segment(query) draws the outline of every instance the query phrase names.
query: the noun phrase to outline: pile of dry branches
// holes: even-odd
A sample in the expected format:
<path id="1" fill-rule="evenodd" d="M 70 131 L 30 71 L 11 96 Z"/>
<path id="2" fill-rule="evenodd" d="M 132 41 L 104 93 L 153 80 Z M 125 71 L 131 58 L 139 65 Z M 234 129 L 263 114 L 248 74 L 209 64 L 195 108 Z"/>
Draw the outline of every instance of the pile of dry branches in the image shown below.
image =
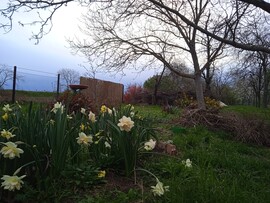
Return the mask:
<path id="1" fill-rule="evenodd" d="M 244 117 L 244 116 L 236 113 L 226 112 L 220 112 L 217 110 L 212 110 L 190 109 L 185 109 L 182 114 L 180 120 L 180 124 L 188 127 L 199 126 L 204 126 L 211 130 L 221 130 L 231 134 L 237 140 L 242 142 L 255 144 L 257 145 L 270 146 L 270 123 L 260 118 L 253 116 L 248 116 Z"/>

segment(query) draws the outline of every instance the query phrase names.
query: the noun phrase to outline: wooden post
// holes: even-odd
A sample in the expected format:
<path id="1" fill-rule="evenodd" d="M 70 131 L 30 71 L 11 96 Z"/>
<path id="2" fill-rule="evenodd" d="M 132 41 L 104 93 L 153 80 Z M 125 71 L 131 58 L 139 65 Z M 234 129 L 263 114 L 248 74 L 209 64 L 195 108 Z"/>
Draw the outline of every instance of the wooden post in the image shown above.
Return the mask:
<path id="1" fill-rule="evenodd" d="M 14 66 L 13 78 L 13 82 L 12 97 L 12 103 L 15 103 L 15 99 L 16 85 L 16 78 L 17 68 L 18 67 Z"/>
<path id="2" fill-rule="evenodd" d="M 57 98 L 58 100 L 60 89 L 60 74 L 58 74 L 57 81 Z"/>

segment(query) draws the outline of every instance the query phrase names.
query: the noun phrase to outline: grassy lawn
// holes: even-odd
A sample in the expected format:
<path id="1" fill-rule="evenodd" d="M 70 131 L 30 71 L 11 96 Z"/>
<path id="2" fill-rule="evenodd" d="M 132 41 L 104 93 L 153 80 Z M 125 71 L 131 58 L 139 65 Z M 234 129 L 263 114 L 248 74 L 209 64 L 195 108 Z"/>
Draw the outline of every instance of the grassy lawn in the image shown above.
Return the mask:
<path id="1" fill-rule="evenodd" d="M 154 181 L 145 174 L 140 174 L 145 186 L 143 190 L 136 187 L 125 192 L 117 190 L 112 192 L 100 193 L 96 198 L 90 194 L 79 201 L 82 202 L 159 202 L 170 202 L 175 203 L 184 202 L 210 202 L 215 202 L 219 203 L 228 202 L 244 202 L 257 203 L 269 202 L 270 198 L 270 152 L 269 148 L 259 147 L 233 141 L 231 136 L 221 132 L 211 132 L 203 127 L 191 128 L 187 129 L 172 122 L 173 119 L 177 119 L 181 111 L 175 111 L 175 114 L 168 114 L 162 111 L 159 106 L 136 106 L 135 109 L 143 116 L 149 116 L 155 121 L 155 125 L 158 133 L 158 137 L 163 140 L 172 140 L 177 147 L 178 153 L 176 156 L 167 156 L 163 154 L 152 154 L 144 161 L 143 167 L 157 176 L 163 181 L 164 185 L 168 185 L 171 189 L 162 197 L 153 197 L 146 185 L 154 185 Z M 237 107 L 228 107 L 223 111 L 235 111 L 244 114 L 252 114 L 267 115 L 265 110 L 249 107 L 235 106 Z M 188 159 L 192 160 L 192 168 L 186 168 L 181 161 Z"/>
<path id="2" fill-rule="evenodd" d="M 105 203 L 109 202 L 114 203 L 120 203 L 141 202 L 150 203 L 154 202 L 167 203 L 191 202 L 206 203 L 232 203 L 237 202 L 260 203 L 269 202 L 270 198 L 270 149 L 265 147 L 260 147 L 246 144 L 235 141 L 232 136 L 220 131 L 212 132 L 203 127 L 199 127 L 185 128 L 176 122 L 182 111 L 178 109 L 173 109 L 173 114 L 166 113 L 158 106 L 145 106 L 139 105 L 134 107 L 140 117 L 149 117 L 154 123 L 154 127 L 156 130 L 158 139 L 165 141 L 171 140 L 177 149 L 177 154 L 172 156 L 159 152 L 147 153 L 147 156 L 140 160 L 138 166 L 148 171 L 138 170 L 136 173 L 137 177 L 135 185 L 133 177 L 124 177 L 120 175 L 116 175 L 113 170 L 108 169 L 104 181 L 93 184 L 96 180 L 92 180 L 94 171 L 87 162 L 82 168 L 76 168 L 77 172 L 64 181 L 59 180 L 54 183 L 48 183 L 48 188 L 42 191 L 38 191 L 26 184 L 23 189 L 27 193 L 16 196 L 23 202 L 37 202 L 37 200 L 44 202 L 54 202 Z M 233 106 L 225 108 L 223 111 L 232 111 L 251 116 L 259 116 L 265 119 L 269 119 L 270 109 L 259 109 L 252 107 Z M 150 173 L 155 174 L 165 186 L 169 186 L 169 191 L 165 192 L 163 196 L 153 196 L 150 190 L 157 182 Z M 192 161 L 192 167 L 186 167 L 183 161 L 189 159 Z"/>
<path id="3" fill-rule="evenodd" d="M 230 111 L 237 112 L 245 116 L 256 117 L 256 116 L 260 118 L 265 119 L 270 121 L 270 109 L 268 108 L 259 108 L 252 106 L 240 106 L 234 105 L 236 106 L 229 106 L 223 109 L 223 111 Z"/>
<path id="4" fill-rule="evenodd" d="M 32 101 L 38 103 L 51 103 L 56 97 L 56 92 L 37 91 L 32 91 L 16 90 L 15 95 L 15 100 L 20 102 L 20 103 L 24 102 L 28 102 Z M 7 103 L 11 101 L 12 99 L 12 90 L 0 90 L 0 100 L 1 104 L 3 102 Z"/>

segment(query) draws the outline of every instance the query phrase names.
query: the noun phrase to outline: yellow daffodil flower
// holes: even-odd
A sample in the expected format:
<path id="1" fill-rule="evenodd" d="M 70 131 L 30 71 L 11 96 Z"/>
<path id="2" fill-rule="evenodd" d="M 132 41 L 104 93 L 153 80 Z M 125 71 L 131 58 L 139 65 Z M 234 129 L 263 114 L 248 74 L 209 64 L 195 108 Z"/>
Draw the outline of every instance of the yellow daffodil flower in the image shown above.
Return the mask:
<path id="1" fill-rule="evenodd" d="M 101 106 L 101 111 L 100 109 L 101 113 L 105 113 L 107 111 L 107 107 L 104 105 Z"/>
<path id="2" fill-rule="evenodd" d="M 100 172 L 99 170 L 98 177 L 99 178 L 104 178 L 106 174 L 106 171 L 105 170 L 101 170 Z"/>
<path id="3" fill-rule="evenodd" d="M 10 132 L 5 130 L 4 128 L 1 132 L 1 136 L 9 140 L 11 138 L 16 136 Z"/>
<path id="4" fill-rule="evenodd" d="M 3 120 L 6 121 L 8 120 L 8 113 L 5 113 L 2 117 Z"/>

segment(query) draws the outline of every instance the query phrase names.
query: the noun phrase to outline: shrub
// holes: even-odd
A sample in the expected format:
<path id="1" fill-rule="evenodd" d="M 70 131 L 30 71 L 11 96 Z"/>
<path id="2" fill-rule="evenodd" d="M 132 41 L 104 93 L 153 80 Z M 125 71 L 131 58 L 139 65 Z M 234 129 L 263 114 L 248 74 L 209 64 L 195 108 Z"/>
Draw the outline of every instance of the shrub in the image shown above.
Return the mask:
<path id="1" fill-rule="evenodd" d="M 184 93 L 182 97 L 182 98 L 176 100 L 175 103 L 175 104 L 181 108 L 194 108 L 196 103 L 195 99 L 191 96 L 190 96 L 185 93 Z"/>
<path id="2" fill-rule="evenodd" d="M 142 94 L 144 90 L 142 86 L 135 84 L 133 85 L 129 85 L 126 91 L 125 90 L 124 99 L 124 103 L 129 104 L 134 104 L 142 102 L 143 98 L 142 99 Z"/>
<path id="3" fill-rule="evenodd" d="M 75 112 L 77 112 L 81 110 L 81 108 L 84 108 L 93 111 L 95 111 L 94 106 L 92 102 L 88 97 L 83 94 L 79 93 L 74 93 L 71 91 L 67 90 L 61 94 L 57 100 L 59 102 L 60 102 L 67 107 L 68 107 L 68 112 L 70 113 L 74 111 Z"/>
<path id="4" fill-rule="evenodd" d="M 212 110 L 219 109 L 220 109 L 220 105 L 219 101 L 218 101 L 214 99 L 209 97 L 205 97 L 204 99 L 205 99 L 206 108 L 209 109 L 214 109 Z"/>
<path id="5" fill-rule="evenodd" d="M 176 105 L 182 108 L 186 108 L 193 109 L 197 108 L 197 101 L 193 97 L 186 94 L 183 94 L 183 97 L 180 99 L 176 100 Z M 220 106 L 219 101 L 216 100 L 212 98 L 208 97 L 204 97 L 205 103 L 206 105 L 206 109 L 212 110 L 216 110 L 220 109 Z"/>

